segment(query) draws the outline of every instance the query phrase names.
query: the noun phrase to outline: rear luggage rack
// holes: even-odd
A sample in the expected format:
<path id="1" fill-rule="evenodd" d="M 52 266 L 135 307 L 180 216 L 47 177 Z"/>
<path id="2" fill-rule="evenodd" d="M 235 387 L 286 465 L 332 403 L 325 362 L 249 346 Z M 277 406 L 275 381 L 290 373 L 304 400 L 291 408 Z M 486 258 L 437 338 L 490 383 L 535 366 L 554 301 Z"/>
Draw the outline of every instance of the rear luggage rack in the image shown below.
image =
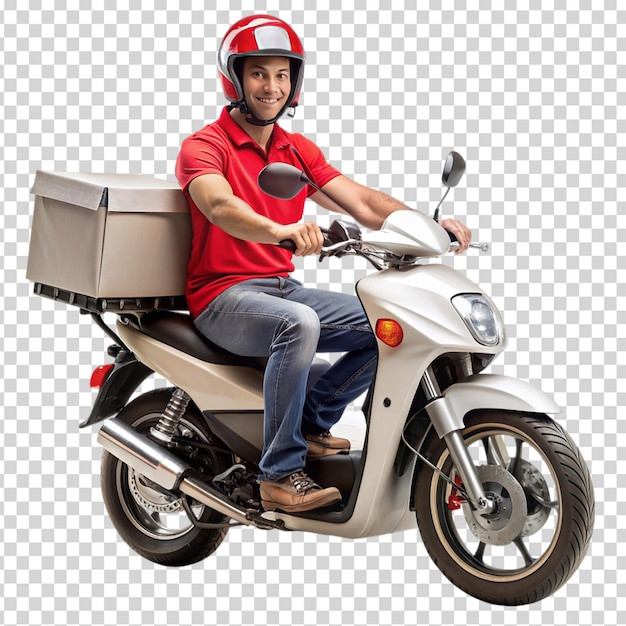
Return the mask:
<path id="1" fill-rule="evenodd" d="M 96 298 L 58 288 L 40 283 L 34 283 L 34 294 L 49 298 L 56 301 L 78 307 L 84 312 L 101 314 L 106 313 L 143 312 L 180 310 L 187 311 L 188 309 L 185 296 L 134 297 L 118 298 Z"/>

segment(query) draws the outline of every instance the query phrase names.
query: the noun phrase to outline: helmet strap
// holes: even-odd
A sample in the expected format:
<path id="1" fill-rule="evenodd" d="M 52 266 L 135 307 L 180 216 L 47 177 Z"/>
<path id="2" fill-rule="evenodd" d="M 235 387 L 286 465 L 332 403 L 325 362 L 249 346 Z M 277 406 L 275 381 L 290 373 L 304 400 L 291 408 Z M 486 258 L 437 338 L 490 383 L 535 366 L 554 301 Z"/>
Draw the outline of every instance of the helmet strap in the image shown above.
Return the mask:
<path id="1" fill-rule="evenodd" d="M 282 114 L 282 110 L 275 118 L 268 120 L 262 120 L 253 115 L 253 114 L 249 109 L 245 100 L 243 97 L 237 104 L 236 106 L 245 117 L 245 121 L 250 124 L 261 127 L 270 125 L 275 123 L 279 118 Z"/>

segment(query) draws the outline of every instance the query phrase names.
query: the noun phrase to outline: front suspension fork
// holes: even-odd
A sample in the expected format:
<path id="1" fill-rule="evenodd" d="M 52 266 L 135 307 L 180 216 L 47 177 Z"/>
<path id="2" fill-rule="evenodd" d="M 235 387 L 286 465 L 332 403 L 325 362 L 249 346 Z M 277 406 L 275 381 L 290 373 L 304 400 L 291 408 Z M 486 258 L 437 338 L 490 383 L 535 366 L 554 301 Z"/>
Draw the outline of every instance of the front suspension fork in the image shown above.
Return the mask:
<path id="1" fill-rule="evenodd" d="M 478 511 L 483 514 L 488 514 L 494 511 L 496 504 L 485 492 L 470 454 L 461 433 L 464 428 L 463 419 L 452 411 L 446 399 L 442 394 L 433 371 L 429 367 L 424 374 L 422 385 L 428 401 L 425 409 L 437 433 L 446 443 L 451 459 L 462 482 L 462 489 L 470 504 Z"/>
<path id="2" fill-rule="evenodd" d="M 461 479 L 463 489 L 471 505 L 480 513 L 487 514 L 494 512 L 495 506 L 495 502 L 486 495 L 481 482 L 478 476 L 476 469 L 460 431 L 454 431 L 444 436 L 451 458 L 458 474 Z"/>

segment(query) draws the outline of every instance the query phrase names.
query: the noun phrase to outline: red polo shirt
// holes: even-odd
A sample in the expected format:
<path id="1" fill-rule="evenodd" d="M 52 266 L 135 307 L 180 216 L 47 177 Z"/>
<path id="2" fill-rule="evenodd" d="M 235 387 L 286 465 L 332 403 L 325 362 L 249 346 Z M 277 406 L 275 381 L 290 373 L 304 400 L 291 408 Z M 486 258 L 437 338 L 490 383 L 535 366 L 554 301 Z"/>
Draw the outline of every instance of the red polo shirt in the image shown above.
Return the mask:
<path id="1" fill-rule="evenodd" d="M 306 188 L 291 200 L 281 200 L 270 197 L 258 188 L 257 180 L 259 172 L 270 162 L 286 162 L 303 169 L 291 147 L 295 148 L 306 164 L 307 174 L 320 188 L 341 173 L 330 165 L 317 146 L 300 134 L 287 133 L 275 123 L 267 153 L 233 120 L 226 106 L 219 119 L 184 140 L 176 164 L 176 175 L 190 205 L 193 235 L 188 271 L 186 295 L 190 311 L 194 317 L 200 314 L 215 297 L 232 285 L 251 278 L 285 276 L 294 270 L 292 253 L 273 245 L 245 241 L 231 236 L 209 221 L 198 209 L 188 192 L 189 183 L 197 176 L 210 173 L 223 175 L 232 187 L 234 194 L 249 204 L 256 212 L 282 224 L 296 223 L 302 219 L 306 197 L 315 191 L 311 188 Z"/>

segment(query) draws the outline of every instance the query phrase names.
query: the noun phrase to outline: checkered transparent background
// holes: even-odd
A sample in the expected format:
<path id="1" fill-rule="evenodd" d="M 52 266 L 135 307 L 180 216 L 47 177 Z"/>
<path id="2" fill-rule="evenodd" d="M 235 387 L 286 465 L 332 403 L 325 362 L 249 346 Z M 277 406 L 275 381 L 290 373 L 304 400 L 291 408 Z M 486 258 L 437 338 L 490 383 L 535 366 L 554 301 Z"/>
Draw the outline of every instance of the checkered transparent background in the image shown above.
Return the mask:
<path id="1" fill-rule="evenodd" d="M 618 244 L 625 241 L 626 15 L 615 0 L 550 0 L 458 1 L 441 11 L 439 2 L 397 3 L 349 0 L 343 2 L 233 1 L 217 11 L 213 2 L 120 1 L 118 9 L 98 10 L 80 1 L 5 0 L 2 14 L 0 64 L 2 287 L 0 313 L 3 325 L 0 514 L 3 542 L 0 607 L 4 624 L 481 624 L 625 624 L 626 618 L 624 572 L 626 563 L 625 490 L 619 472 L 626 455 L 619 439 L 626 429 L 617 409 L 625 406 L 626 349 L 626 260 Z M 491 242 L 492 252 L 445 259 L 485 288 L 504 312 L 511 344 L 493 370 L 537 383 L 564 407 L 563 423 L 583 450 L 593 473 L 597 500 L 596 530 L 590 552 L 577 574 L 556 595 L 534 606 L 512 609 L 487 606 L 453 588 L 430 562 L 416 532 L 356 541 L 299 534 L 234 529 L 215 556 L 189 569 L 163 569 L 137 557 L 119 540 L 105 514 L 99 490 L 99 454 L 94 432 L 77 430 L 93 399 L 87 383 L 93 366 L 101 363 L 108 340 L 75 310 L 33 297 L 25 273 L 32 206 L 29 191 L 36 170 L 128 172 L 171 177 L 181 139 L 217 116 L 223 103 L 216 79 L 215 50 L 228 24 L 253 11 L 276 13 L 294 25 L 309 52 L 301 109 L 284 127 L 310 135 L 344 173 L 428 211 L 440 197 L 439 172 L 446 153 L 454 147 L 467 157 L 468 173 L 443 210 L 466 221 L 480 241 Z M 350 292 L 366 266 L 350 260 L 306 260 L 297 271 L 304 281 Z M 327 221 L 311 205 L 309 215 Z"/>

